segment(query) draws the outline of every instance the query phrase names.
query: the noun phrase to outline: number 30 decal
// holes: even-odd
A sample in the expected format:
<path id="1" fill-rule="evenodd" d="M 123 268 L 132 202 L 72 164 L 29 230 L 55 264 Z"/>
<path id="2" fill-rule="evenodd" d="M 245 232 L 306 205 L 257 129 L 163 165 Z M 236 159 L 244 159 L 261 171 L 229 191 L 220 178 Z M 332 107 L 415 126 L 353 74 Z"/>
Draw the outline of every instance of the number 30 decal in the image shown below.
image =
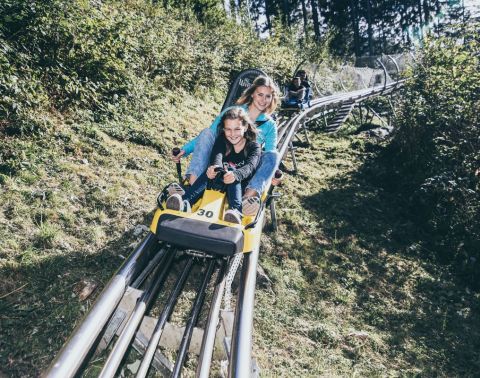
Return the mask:
<path id="1" fill-rule="evenodd" d="M 199 209 L 197 213 L 198 215 L 202 216 L 206 216 L 208 218 L 212 218 L 213 216 L 213 212 L 211 211 L 206 211 L 203 209 Z"/>

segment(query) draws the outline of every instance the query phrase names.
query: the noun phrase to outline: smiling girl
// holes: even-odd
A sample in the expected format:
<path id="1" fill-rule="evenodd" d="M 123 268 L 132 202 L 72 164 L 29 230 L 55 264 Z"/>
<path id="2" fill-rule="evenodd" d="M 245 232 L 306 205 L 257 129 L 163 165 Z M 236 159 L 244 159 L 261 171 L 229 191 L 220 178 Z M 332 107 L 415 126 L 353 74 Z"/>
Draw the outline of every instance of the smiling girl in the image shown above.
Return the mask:
<path id="1" fill-rule="evenodd" d="M 260 159 L 261 151 L 260 145 L 256 142 L 257 136 L 257 129 L 251 122 L 245 110 L 240 107 L 236 107 L 228 110 L 222 115 L 218 129 L 218 135 L 214 143 L 210 157 L 210 167 L 198 177 L 191 187 L 187 188 L 184 194 L 174 193 L 166 201 L 166 208 L 183 211 L 189 211 L 191 207 L 201 196 L 205 190 L 209 179 L 220 181 L 214 168 L 225 167 L 227 171 L 221 180 L 225 186 L 229 208 L 225 213 L 224 220 L 230 222 L 240 224 L 242 215 L 242 195 L 247 183 L 252 177 Z"/>
<path id="2" fill-rule="evenodd" d="M 278 164 L 279 158 L 276 148 L 277 142 L 277 125 L 270 115 L 274 112 L 278 102 L 278 91 L 276 85 L 270 78 L 263 76 L 258 76 L 237 101 L 238 106 L 247 112 L 249 119 L 254 120 L 258 130 L 257 141 L 263 148 L 258 169 L 247 185 L 243 201 L 243 212 L 247 215 L 254 215 L 258 210 L 260 202 L 259 198 L 265 189 L 266 185 L 270 181 Z M 199 175 L 206 170 L 217 132 L 217 128 L 224 113 L 221 113 L 214 121 L 210 127 L 204 130 L 194 139 L 182 146 L 180 154 L 171 157 L 173 161 L 178 162 L 182 156 L 187 156 L 194 152 L 190 165 L 186 171 L 190 184 L 194 183 Z M 233 108 L 227 108 L 226 111 Z"/>

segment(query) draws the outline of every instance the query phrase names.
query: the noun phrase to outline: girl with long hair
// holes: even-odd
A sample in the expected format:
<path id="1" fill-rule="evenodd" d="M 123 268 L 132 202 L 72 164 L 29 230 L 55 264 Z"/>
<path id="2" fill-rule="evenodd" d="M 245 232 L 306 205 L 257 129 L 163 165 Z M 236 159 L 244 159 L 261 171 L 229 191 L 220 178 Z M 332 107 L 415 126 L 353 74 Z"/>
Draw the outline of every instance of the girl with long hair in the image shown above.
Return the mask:
<path id="1" fill-rule="evenodd" d="M 202 195 L 206 188 L 208 179 L 219 181 L 225 186 L 229 208 L 224 215 L 224 221 L 240 224 L 242 215 L 242 195 L 247 183 L 252 177 L 258 164 L 261 153 L 260 145 L 256 142 L 257 136 L 256 128 L 249 118 L 245 110 L 239 107 L 235 107 L 228 110 L 221 116 L 216 137 L 210 156 L 210 165 L 183 194 L 173 193 L 166 201 L 166 208 L 182 211 L 190 211 L 191 207 Z M 220 180 L 215 171 L 216 167 L 223 167 L 226 171 Z"/>

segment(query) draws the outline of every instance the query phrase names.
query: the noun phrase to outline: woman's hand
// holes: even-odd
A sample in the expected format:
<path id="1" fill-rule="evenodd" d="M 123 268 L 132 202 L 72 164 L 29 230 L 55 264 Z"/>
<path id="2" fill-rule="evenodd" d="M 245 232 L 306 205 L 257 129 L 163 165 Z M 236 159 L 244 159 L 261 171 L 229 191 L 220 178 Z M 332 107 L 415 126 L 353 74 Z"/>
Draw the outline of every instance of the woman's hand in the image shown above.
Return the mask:
<path id="1" fill-rule="evenodd" d="M 217 173 L 216 171 L 215 173 L 215 168 L 219 167 L 215 165 L 211 165 L 213 166 L 209 166 L 206 172 L 207 177 L 210 179 L 214 179 L 216 177 Z"/>
<path id="2" fill-rule="evenodd" d="M 171 158 L 172 161 L 176 163 L 180 163 L 181 156 L 182 157 L 185 153 L 185 151 L 184 150 L 180 150 L 180 151 L 177 155 L 173 155 L 173 153 L 170 158 Z"/>
<path id="3" fill-rule="evenodd" d="M 278 169 L 277 169 L 274 174 L 272 178 L 271 183 L 273 186 L 277 186 L 281 185 L 284 176 L 282 171 Z"/>
<path id="4" fill-rule="evenodd" d="M 226 184 L 230 184 L 234 182 L 235 181 L 235 177 L 233 173 L 233 171 L 229 171 L 225 173 L 223 177 L 223 182 Z"/>
<path id="5" fill-rule="evenodd" d="M 282 183 L 283 179 L 283 177 L 279 178 L 277 178 L 273 177 L 271 181 L 272 185 L 274 186 L 278 186 Z"/>

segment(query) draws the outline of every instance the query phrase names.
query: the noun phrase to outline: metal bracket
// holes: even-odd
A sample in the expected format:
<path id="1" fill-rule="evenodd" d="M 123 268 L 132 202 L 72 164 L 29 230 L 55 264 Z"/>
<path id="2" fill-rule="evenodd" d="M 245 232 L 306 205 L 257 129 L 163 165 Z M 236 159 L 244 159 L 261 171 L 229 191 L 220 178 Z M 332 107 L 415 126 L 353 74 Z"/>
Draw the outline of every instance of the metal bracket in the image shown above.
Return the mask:
<path id="1" fill-rule="evenodd" d="M 289 149 L 291 153 L 291 156 L 293 164 L 294 169 L 293 172 L 296 173 L 298 172 L 298 169 L 295 154 L 296 147 L 293 146 L 293 142 L 291 140 L 289 143 Z"/>
<path id="2" fill-rule="evenodd" d="M 276 232 L 278 227 L 275 204 L 275 199 L 281 197 L 281 193 L 275 192 L 273 192 L 267 197 L 266 202 L 266 206 L 270 207 L 271 218 L 272 226 L 272 231 Z"/>
<path id="3" fill-rule="evenodd" d="M 125 324 L 134 308 L 137 301 L 143 293 L 144 291 L 133 288 L 129 286 L 126 291 L 118 306 L 116 310 L 110 319 L 103 336 L 99 342 L 95 355 L 99 354 L 108 347 L 112 340 L 114 336 L 122 331 Z"/>
<path id="4" fill-rule="evenodd" d="M 173 369 L 173 364 L 161 351 L 157 349 L 152 360 L 152 366 L 159 372 L 164 376 L 168 376 L 172 373 Z M 133 343 L 133 347 L 142 355 L 144 354 L 147 348 L 148 344 L 148 340 L 138 335 L 138 332 Z"/>
<path id="5" fill-rule="evenodd" d="M 306 117 L 304 118 L 303 118 L 301 126 L 299 131 L 302 130 L 303 130 L 304 135 L 307 146 L 310 146 L 311 143 L 308 135 L 308 131 L 307 122 L 310 120 Z"/>

